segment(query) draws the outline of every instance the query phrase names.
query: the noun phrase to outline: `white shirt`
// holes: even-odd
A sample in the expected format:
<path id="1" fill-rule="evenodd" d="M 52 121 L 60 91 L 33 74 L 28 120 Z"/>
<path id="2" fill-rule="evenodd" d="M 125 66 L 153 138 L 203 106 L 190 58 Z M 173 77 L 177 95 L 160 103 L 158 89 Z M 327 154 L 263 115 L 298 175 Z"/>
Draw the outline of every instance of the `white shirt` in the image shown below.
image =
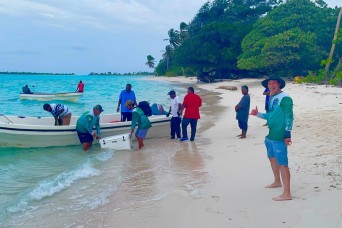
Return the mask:
<path id="1" fill-rule="evenodd" d="M 62 104 L 56 104 L 52 103 L 54 104 L 50 104 L 51 110 L 52 108 L 51 114 L 55 117 L 60 116 L 58 117 L 63 117 L 67 115 L 71 112 L 67 106 Z M 64 110 L 61 114 L 60 111 L 63 109 Z"/>
<path id="2" fill-rule="evenodd" d="M 171 115 L 174 117 L 178 117 L 178 114 L 177 113 L 179 109 L 179 104 L 181 104 L 178 97 L 176 96 L 175 98 L 171 99 Z"/>

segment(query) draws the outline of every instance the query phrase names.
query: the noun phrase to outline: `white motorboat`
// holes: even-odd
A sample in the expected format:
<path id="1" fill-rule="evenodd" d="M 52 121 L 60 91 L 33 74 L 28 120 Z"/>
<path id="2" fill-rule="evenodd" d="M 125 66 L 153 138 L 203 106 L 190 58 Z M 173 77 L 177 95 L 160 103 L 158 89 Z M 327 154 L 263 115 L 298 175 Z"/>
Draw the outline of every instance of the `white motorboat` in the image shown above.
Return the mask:
<path id="1" fill-rule="evenodd" d="M 21 148 L 36 147 L 67 146 L 72 145 L 80 145 L 76 130 L 76 122 L 79 116 L 73 116 L 70 125 L 64 126 L 54 126 L 55 121 L 53 117 L 25 117 L 0 115 L 0 147 L 19 147 Z M 131 122 L 120 122 L 121 116 L 119 112 L 114 114 L 102 114 L 100 117 L 101 137 L 103 138 L 115 135 L 126 134 L 130 132 L 130 128 Z M 152 124 L 152 128 L 148 132 L 147 138 L 156 138 L 169 136 L 170 132 L 170 120 L 171 118 L 164 115 L 149 116 L 149 118 Z M 95 139 L 94 143 L 98 141 Z"/>
<path id="2" fill-rule="evenodd" d="M 84 95 L 83 94 L 82 92 L 74 92 L 56 93 L 45 93 L 35 92 L 30 94 L 20 93 L 19 95 L 21 100 L 32 100 L 45 101 L 60 100 L 64 100 L 73 102 L 77 102 L 80 96 Z"/>

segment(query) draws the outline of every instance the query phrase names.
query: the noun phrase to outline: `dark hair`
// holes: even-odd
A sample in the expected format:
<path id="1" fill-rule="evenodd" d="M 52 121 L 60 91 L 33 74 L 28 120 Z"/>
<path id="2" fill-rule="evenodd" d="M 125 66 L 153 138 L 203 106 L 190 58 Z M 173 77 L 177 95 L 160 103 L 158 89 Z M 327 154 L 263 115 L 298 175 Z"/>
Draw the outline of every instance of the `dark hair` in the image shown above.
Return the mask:
<path id="1" fill-rule="evenodd" d="M 244 89 L 248 91 L 249 90 L 248 86 L 244 85 L 240 88 L 243 89 Z"/>
<path id="2" fill-rule="evenodd" d="M 193 92 L 194 92 L 194 88 L 192 87 L 188 87 L 188 90 L 192 91 Z"/>
<path id="3" fill-rule="evenodd" d="M 148 101 L 141 101 L 140 103 L 139 101 L 138 107 L 143 111 L 146 116 L 151 116 L 152 114 L 152 107 L 151 109 L 150 105 Z"/>
<path id="4" fill-rule="evenodd" d="M 47 103 L 43 105 L 43 109 L 47 111 L 50 107 L 51 108 L 50 104 L 47 104 Z"/>

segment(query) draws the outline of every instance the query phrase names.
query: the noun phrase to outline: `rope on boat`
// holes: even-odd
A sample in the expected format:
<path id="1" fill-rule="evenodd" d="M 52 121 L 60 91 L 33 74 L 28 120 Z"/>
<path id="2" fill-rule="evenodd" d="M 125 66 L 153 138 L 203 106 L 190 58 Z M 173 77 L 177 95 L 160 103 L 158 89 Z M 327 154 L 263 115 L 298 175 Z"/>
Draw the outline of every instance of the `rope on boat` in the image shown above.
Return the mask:
<path id="1" fill-rule="evenodd" d="M 13 124 L 13 122 L 3 114 L 0 114 L 0 116 L 2 116 L 7 119 L 7 120 Z"/>

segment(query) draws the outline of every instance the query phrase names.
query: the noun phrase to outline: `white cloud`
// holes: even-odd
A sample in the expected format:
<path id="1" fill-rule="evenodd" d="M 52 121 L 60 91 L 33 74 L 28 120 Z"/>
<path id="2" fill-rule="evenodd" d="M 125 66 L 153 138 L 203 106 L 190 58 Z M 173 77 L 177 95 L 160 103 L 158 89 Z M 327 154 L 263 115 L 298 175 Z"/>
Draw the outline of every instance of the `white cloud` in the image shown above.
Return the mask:
<path id="1" fill-rule="evenodd" d="M 2 63 L 0 71 L 11 69 L 18 71 L 55 72 L 66 67 L 65 72 L 80 72 L 87 73 L 91 71 L 110 71 L 123 72 L 144 70 L 149 70 L 145 65 L 146 56 L 150 54 L 158 60 L 161 56 L 160 50 L 164 49 L 167 42 L 162 40 L 167 37 L 167 31 L 172 28 L 178 29 L 181 22 L 190 22 L 200 8 L 208 0 L 0 0 L 0 25 L 2 34 L 0 38 L 0 62 Z M 327 0 L 330 6 L 342 5 L 342 0 Z M 44 67 L 56 65 L 56 69 L 42 69 Z M 39 50 L 39 54 L 28 56 Z M 59 65 L 50 63 L 58 61 Z M 16 54 L 15 60 L 10 58 Z M 25 68 L 18 69 L 18 65 Z M 79 68 L 70 68 L 77 65 Z"/>

